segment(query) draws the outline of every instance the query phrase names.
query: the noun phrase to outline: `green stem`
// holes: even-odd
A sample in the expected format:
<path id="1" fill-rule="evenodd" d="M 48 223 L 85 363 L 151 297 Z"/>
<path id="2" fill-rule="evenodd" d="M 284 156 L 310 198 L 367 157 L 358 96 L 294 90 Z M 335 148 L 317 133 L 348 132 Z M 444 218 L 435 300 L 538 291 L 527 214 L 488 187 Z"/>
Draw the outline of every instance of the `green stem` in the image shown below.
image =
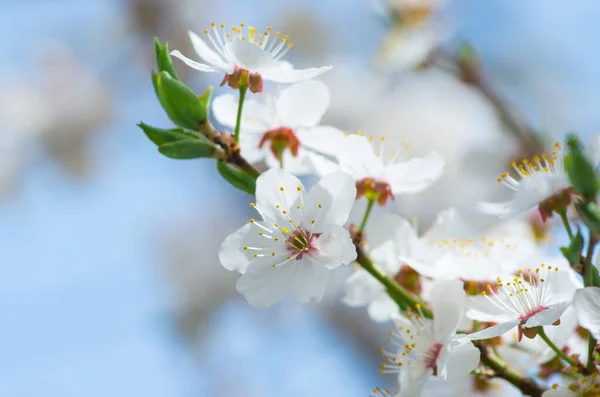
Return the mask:
<path id="1" fill-rule="evenodd" d="M 238 106 L 236 123 L 235 132 L 235 142 L 237 143 L 239 142 L 239 138 L 241 126 L 241 121 L 245 96 L 248 88 L 247 86 L 243 84 L 239 86 L 239 93 L 240 93 Z"/>
<path id="2" fill-rule="evenodd" d="M 279 159 L 279 165 L 281 169 L 284 169 L 284 166 L 283 153 L 282 153 Z"/>
<path id="3" fill-rule="evenodd" d="M 586 287 L 594 285 L 594 267 L 592 264 L 592 260 L 593 252 L 597 242 L 592 231 L 590 231 L 589 236 L 588 242 L 588 246 L 584 263 L 583 267 L 583 272 L 584 284 Z M 589 374 L 595 373 L 596 370 L 593 358 L 593 352 L 597 342 L 594 338 L 590 332 L 588 340 L 588 353 L 587 370 Z"/>
<path id="4" fill-rule="evenodd" d="M 567 217 L 566 210 L 565 212 L 564 210 L 559 212 L 560 217 L 566 230 L 570 240 L 573 240 L 574 236 L 570 225 Z"/>
<path id="5" fill-rule="evenodd" d="M 539 327 L 538 329 L 538 333 L 540 336 L 544 341 L 557 355 L 571 366 L 576 366 L 576 362 L 574 361 L 570 358 L 551 341 L 546 334 L 543 327 Z"/>
<path id="6" fill-rule="evenodd" d="M 363 233 L 371 211 L 374 205 L 375 201 L 375 200 L 370 198 L 368 201 L 367 207 L 360 226 L 358 231 L 361 235 Z"/>
<path id="7" fill-rule="evenodd" d="M 425 307 L 417 300 L 411 296 L 411 294 L 389 277 L 380 271 L 358 245 L 356 245 L 357 253 L 357 263 L 379 281 L 386 289 L 391 298 L 403 308 L 408 307 L 414 308 L 419 307 L 425 317 L 429 318 L 433 318 L 433 314 L 429 309 Z"/>

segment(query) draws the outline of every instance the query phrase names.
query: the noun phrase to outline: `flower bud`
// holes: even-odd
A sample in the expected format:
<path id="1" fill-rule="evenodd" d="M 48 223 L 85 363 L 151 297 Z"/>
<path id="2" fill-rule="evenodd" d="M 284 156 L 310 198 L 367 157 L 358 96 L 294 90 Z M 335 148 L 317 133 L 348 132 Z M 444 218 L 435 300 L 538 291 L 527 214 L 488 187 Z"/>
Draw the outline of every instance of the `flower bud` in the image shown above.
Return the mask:
<path id="1" fill-rule="evenodd" d="M 168 72 L 164 71 L 159 73 L 153 73 L 152 78 L 156 94 L 163 108 L 171 120 L 178 126 L 196 131 L 202 122 L 206 121 L 208 112 L 207 106 L 203 105 L 193 91 L 180 81 L 174 78 Z"/>
<path id="2" fill-rule="evenodd" d="M 598 179 L 595 167 L 583 153 L 580 144 L 575 136 L 571 136 L 567 141 L 567 145 L 569 149 L 569 153 L 565 157 L 564 162 L 567 173 L 571 182 L 577 193 L 579 193 L 584 196 L 587 201 L 594 201 L 598 192 Z"/>

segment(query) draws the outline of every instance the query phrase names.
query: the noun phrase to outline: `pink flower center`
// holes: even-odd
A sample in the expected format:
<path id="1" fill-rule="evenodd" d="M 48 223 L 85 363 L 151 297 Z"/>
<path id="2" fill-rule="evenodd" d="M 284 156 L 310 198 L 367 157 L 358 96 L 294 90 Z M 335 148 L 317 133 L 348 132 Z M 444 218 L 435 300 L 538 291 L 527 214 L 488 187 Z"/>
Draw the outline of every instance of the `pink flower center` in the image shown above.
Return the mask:
<path id="1" fill-rule="evenodd" d="M 271 151 L 278 160 L 281 160 L 284 151 L 289 148 L 291 153 L 295 158 L 298 154 L 298 151 L 300 146 L 300 142 L 292 129 L 288 127 L 282 127 L 267 131 L 260 140 L 258 147 L 262 148 L 267 141 L 269 141 Z"/>
<path id="2" fill-rule="evenodd" d="M 527 320 L 535 315 L 540 313 L 547 309 L 548 308 L 542 305 L 541 305 L 529 311 L 527 314 L 519 316 L 519 317 L 521 324 L 523 324 L 527 322 Z"/>
<path id="3" fill-rule="evenodd" d="M 434 374 L 437 369 L 437 360 L 439 357 L 443 344 L 438 342 L 432 345 L 427 351 L 424 356 L 425 357 L 424 362 L 426 368 L 434 370 Z"/>
<path id="4" fill-rule="evenodd" d="M 287 248 L 291 255 L 296 255 L 296 260 L 302 259 L 303 255 L 315 252 L 318 250 L 314 244 L 321 234 L 322 233 L 312 233 L 306 230 L 302 229 L 296 229 L 290 234 L 286 240 Z"/>
<path id="5" fill-rule="evenodd" d="M 378 204 L 382 206 L 386 204 L 387 200 L 390 198 L 394 201 L 394 197 L 390 186 L 388 182 L 382 179 L 378 178 L 366 178 L 356 182 L 357 194 L 356 199 L 358 199 L 364 195 L 366 197 L 371 200 L 375 200 Z"/>

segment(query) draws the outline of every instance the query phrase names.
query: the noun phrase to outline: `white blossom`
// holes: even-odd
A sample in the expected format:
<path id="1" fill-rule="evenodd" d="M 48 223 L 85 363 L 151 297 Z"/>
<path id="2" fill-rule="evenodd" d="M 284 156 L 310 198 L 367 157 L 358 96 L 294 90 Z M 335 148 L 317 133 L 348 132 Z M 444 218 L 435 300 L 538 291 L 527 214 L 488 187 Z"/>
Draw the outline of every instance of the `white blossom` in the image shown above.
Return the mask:
<path id="1" fill-rule="evenodd" d="M 356 251 L 348 231 L 342 227 L 348 218 L 356 192 L 352 178 L 341 172 L 333 173 L 322 178 L 309 193 L 305 193 L 303 184 L 294 176 L 280 169 L 272 169 L 259 176 L 256 187 L 256 204 L 250 204 L 261 215 L 262 221 L 254 219 L 224 240 L 219 253 L 220 262 L 225 268 L 243 273 L 236 286 L 252 306 L 263 307 L 270 306 L 281 300 L 292 291 L 300 302 L 308 302 L 313 298 L 318 301 L 322 298 L 328 283 L 329 271 L 343 264 L 348 264 L 356 259 Z"/>
<path id="2" fill-rule="evenodd" d="M 401 315 L 393 318 L 399 330 L 390 334 L 389 341 L 398 348 L 397 352 L 382 352 L 387 358 L 386 363 L 382 364 L 382 373 L 399 373 L 400 389 L 398 396 L 413 396 L 418 395 L 425 382 L 433 375 L 445 380 L 453 379 L 468 374 L 478 365 L 480 353 L 470 340 L 456 333 L 462 318 L 466 295 L 461 282 L 456 280 L 440 280 L 435 284 L 430 301 L 433 314 L 433 320 L 425 318 L 421 311 L 409 313 L 406 317 Z"/>
<path id="3" fill-rule="evenodd" d="M 330 103 L 330 94 L 326 85 L 315 80 L 296 83 L 283 89 L 275 94 L 262 96 L 263 102 L 254 97 L 247 99 L 245 103 L 241 123 L 240 145 L 243 156 L 253 164 L 264 160 L 271 167 L 279 167 L 282 162 L 285 169 L 294 174 L 305 174 L 313 172 L 323 175 L 336 171 L 337 167 L 333 160 L 333 156 L 343 135 L 342 131 L 336 128 L 319 124 Z M 231 94 L 226 94 L 213 99 L 213 113 L 218 122 L 228 127 L 235 128 L 238 108 L 238 98 Z"/>
<path id="4" fill-rule="evenodd" d="M 498 324 L 469 335 L 469 339 L 476 340 L 492 338 L 503 334 L 518 326 L 520 341 L 524 329 L 553 325 L 571 304 L 573 295 L 565 292 L 564 285 L 569 282 L 569 275 L 558 271 L 558 267 L 552 268 L 543 264 L 534 270 L 527 269 L 527 274 L 521 270 L 518 275 L 507 281 L 498 276 L 496 288 L 488 284 L 488 291 L 483 291 L 481 297 L 473 297 L 467 301 L 466 315 L 473 320 L 498 323 Z"/>
<path id="5" fill-rule="evenodd" d="M 571 383 L 568 388 L 566 387 L 559 387 L 558 383 L 553 384 L 551 388 L 545 391 L 542 395 L 542 397 L 591 397 L 600 395 L 600 379 L 597 373 L 594 373 L 589 376 L 580 377 L 576 381 Z"/>
<path id="6" fill-rule="evenodd" d="M 386 151 L 385 142 L 385 137 L 377 138 L 353 134 L 343 140 L 337 157 L 341 170 L 350 174 L 356 182 L 359 195 L 374 195 L 380 205 L 384 205 L 390 197 L 394 199 L 395 195 L 417 193 L 422 191 L 431 185 L 441 176 L 444 166 L 444 159 L 434 151 L 428 153 L 423 157 L 413 157 L 407 144 L 403 143 L 401 147 Z"/>
<path id="7" fill-rule="evenodd" d="M 520 163 L 516 162 L 511 163 L 513 175 L 508 171 L 501 174 L 497 181 L 514 192 L 512 199 L 506 202 L 479 202 L 478 207 L 484 213 L 501 217 L 508 217 L 523 213 L 536 207 L 554 195 L 571 187 L 564 166 L 564 156 L 562 143 L 556 142 L 550 154 L 543 154 L 530 160 L 524 158 Z M 589 142 L 585 149 L 586 155 L 593 164 L 597 165 L 600 160 L 600 135 L 596 135 Z"/>
<path id="8" fill-rule="evenodd" d="M 195 51 L 204 63 L 197 62 L 183 55 L 177 50 L 171 52 L 171 55 L 180 59 L 190 67 L 203 72 L 221 72 L 226 74 L 226 79 L 236 72 L 246 71 L 251 79 L 254 75 L 260 81 L 259 86 L 253 92 L 262 91 L 262 80 L 267 80 L 279 83 L 291 83 L 313 78 L 331 69 L 331 66 L 298 70 L 294 68 L 287 62 L 281 59 L 293 46 L 289 41 L 289 37 L 273 31 L 270 26 L 262 33 L 258 32 L 253 26 L 248 27 L 246 37 L 244 24 L 232 27 L 231 33 L 227 33 L 226 27 L 223 23 L 219 27 L 213 22 L 211 28 L 204 30 L 206 41 L 193 32 L 188 32 Z"/>

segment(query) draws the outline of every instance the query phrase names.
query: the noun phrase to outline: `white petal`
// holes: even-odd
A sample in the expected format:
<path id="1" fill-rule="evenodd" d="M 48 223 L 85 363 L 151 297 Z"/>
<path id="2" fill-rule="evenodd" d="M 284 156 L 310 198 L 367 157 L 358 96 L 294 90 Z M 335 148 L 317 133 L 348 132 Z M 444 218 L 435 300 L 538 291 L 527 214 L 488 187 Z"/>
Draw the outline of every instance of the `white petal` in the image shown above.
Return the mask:
<path id="1" fill-rule="evenodd" d="M 296 207 L 300 202 L 304 189 L 304 187 L 300 180 L 291 174 L 280 169 L 270 169 L 259 176 L 257 180 L 256 189 L 256 204 L 261 213 L 271 221 L 278 224 L 280 228 L 288 224 L 288 218 L 291 218 L 295 224 L 302 219 Z M 283 214 L 284 209 L 288 214 Z"/>
<path id="2" fill-rule="evenodd" d="M 313 80 L 296 83 L 282 90 L 276 104 L 276 109 L 280 119 L 284 125 L 293 129 L 304 127 L 313 127 L 317 125 L 323 116 L 329 105 L 330 101 L 330 96 L 329 91 L 326 85 L 319 81 Z"/>
<path id="3" fill-rule="evenodd" d="M 317 302 L 321 300 L 326 290 L 329 277 L 329 270 L 320 263 L 308 261 L 309 260 L 303 260 L 299 261 L 292 261 L 301 263 L 291 264 L 297 268 L 293 284 L 293 289 L 299 302 L 303 303 L 307 303 L 314 298 Z"/>
<path id="4" fill-rule="evenodd" d="M 328 268 L 333 269 L 341 265 L 350 263 L 356 259 L 357 255 L 355 247 L 348 231 L 341 226 L 330 224 L 318 238 L 315 243 L 316 252 L 309 254 L 310 258 Z"/>
<path id="5" fill-rule="evenodd" d="M 306 148 L 318 153 L 330 156 L 336 156 L 339 152 L 342 141 L 345 137 L 343 132 L 337 128 L 329 126 L 315 126 L 317 127 L 303 129 L 296 131 L 297 136 L 301 143 Z"/>
<path id="6" fill-rule="evenodd" d="M 488 322 L 506 322 L 515 319 L 515 316 L 509 313 L 505 310 L 492 303 L 486 296 L 476 295 L 478 296 L 469 296 L 466 300 L 466 305 L 465 312 L 466 316 L 474 320 Z"/>
<path id="7" fill-rule="evenodd" d="M 501 323 L 487 328 L 483 330 L 470 334 L 466 337 L 472 340 L 480 340 L 493 338 L 503 334 L 511 330 L 511 329 L 519 324 L 519 320 L 517 319 L 513 321 Z"/>
<path id="8" fill-rule="evenodd" d="M 270 68 L 265 70 L 261 70 L 260 73 L 263 79 L 273 81 L 277 83 L 292 83 L 311 79 L 319 75 L 332 69 L 332 66 L 327 66 L 318 68 L 300 69 L 302 70 L 294 69 L 290 69 L 282 65 L 278 65 L 274 67 L 270 66 Z"/>
<path id="9" fill-rule="evenodd" d="M 249 250 L 244 250 L 244 246 L 263 248 L 263 249 L 280 251 L 275 249 L 276 243 L 271 239 L 262 236 L 258 233 L 263 230 L 253 223 L 248 223 L 226 238 L 221 245 L 218 256 L 221 263 L 227 270 L 244 273 L 248 265 L 256 260 L 252 255 L 257 251 Z"/>
<path id="10" fill-rule="evenodd" d="M 241 122 L 241 127 L 242 135 L 246 132 L 263 133 L 268 130 L 272 119 L 270 115 L 269 109 L 254 98 L 247 98 L 244 104 Z M 214 116 L 219 123 L 230 128 L 235 128 L 237 120 L 237 113 L 239 101 L 238 96 L 231 94 L 226 94 L 215 97 L 212 103 L 212 111 Z"/>
<path id="11" fill-rule="evenodd" d="M 258 72 L 262 69 L 267 69 L 277 67 L 277 63 L 269 53 L 263 50 L 258 46 L 247 41 L 239 40 L 233 40 L 226 43 L 225 50 L 234 63 L 238 65 L 238 66 L 251 72 Z M 262 77 L 265 78 L 264 74 Z"/>
<path id="12" fill-rule="evenodd" d="M 384 167 L 382 161 L 375 154 L 369 141 L 363 136 L 351 135 L 343 138 L 338 154 L 338 158 L 341 170 L 350 174 L 356 181 L 367 177 L 382 177 L 384 172 Z"/>
<path id="13" fill-rule="evenodd" d="M 292 289 L 293 284 L 296 271 L 294 260 L 286 264 L 274 268 L 270 265 L 266 263 L 248 266 L 245 273 L 241 276 L 237 283 L 237 290 L 244 295 L 246 299 L 252 306 L 261 308 L 268 307 L 282 300 Z"/>
<path id="14" fill-rule="evenodd" d="M 573 303 L 580 325 L 590 331 L 594 337 L 598 340 L 600 339 L 600 288 L 596 287 L 588 287 L 577 291 L 576 291 Z"/>
<path id="15" fill-rule="evenodd" d="M 473 345 L 472 341 L 467 338 L 462 336 L 457 336 L 447 346 L 443 356 L 441 355 L 437 362 L 438 366 L 438 376 L 446 380 L 469 374 L 472 370 L 476 368 L 480 360 L 480 351 Z"/>
<path id="16" fill-rule="evenodd" d="M 315 232 L 322 232 L 327 225 L 332 224 L 341 226 L 345 224 L 348 218 L 356 197 L 356 188 L 354 180 L 347 174 L 343 172 L 336 172 L 325 176 L 311 189 L 306 198 L 304 212 L 304 217 L 307 222 L 316 221 L 312 226 L 311 230 Z"/>
<path id="17" fill-rule="evenodd" d="M 323 176 L 339 171 L 339 165 L 335 162 L 329 158 L 325 157 L 320 154 L 305 149 L 304 151 L 309 162 L 310 162 L 312 171 L 313 172 L 322 177 Z"/>
<path id="18" fill-rule="evenodd" d="M 427 239 L 432 238 L 436 240 L 453 239 L 461 239 L 466 240 L 476 234 L 476 232 L 473 227 L 466 222 L 465 219 L 456 208 L 448 208 L 448 209 L 441 211 L 437 216 L 433 224 L 424 235 Z"/>
<path id="19" fill-rule="evenodd" d="M 368 273 L 362 269 L 358 269 L 346 279 L 345 286 L 345 295 L 342 300 L 344 304 L 353 307 L 359 307 L 367 305 L 373 300 L 385 293 L 381 284 Z"/>
<path id="20" fill-rule="evenodd" d="M 539 313 L 529 318 L 523 326 L 525 328 L 530 328 L 538 326 L 545 326 L 550 325 L 557 321 L 566 309 L 571 305 L 571 301 L 564 301 L 553 305 L 551 305 L 546 309 Z"/>
<path id="21" fill-rule="evenodd" d="M 387 166 L 385 170 L 385 178 L 391 186 L 392 192 L 395 194 L 416 193 L 421 191 L 433 184 L 442 174 L 445 162 L 443 158 L 437 153 L 432 151 L 422 158 L 414 158 L 402 163 L 397 163 Z"/>
<path id="22" fill-rule="evenodd" d="M 269 154 L 268 149 L 258 147 L 262 135 L 254 133 L 246 132 L 242 132 L 240 135 L 240 140 L 239 144 L 241 153 L 247 161 L 253 164 L 257 163 L 264 160 Z"/>
<path id="23" fill-rule="evenodd" d="M 191 31 L 188 31 L 188 34 L 192 43 L 193 48 L 199 57 L 208 64 L 219 68 L 224 70 L 230 67 L 226 61 L 218 54 L 211 49 L 208 44 L 195 33 Z M 232 67 L 229 73 L 233 71 Z"/>
<path id="24" fill-rule="evenodd" d="M 477 204 L 477 208 L 480 212 L 484 214 L 496 216 L 502 218 L 504 218 L 522 211 L 517 211 L 513 209 L 513 202 L 479 202 Z M 529 210 L 528 208 L 523 211 Z"/>
<path id="25" fill-rule="evenodd" d="M 388 321 L 395 315 L 399 314 L 399 308 L 396 302 L 395 302 L 386 294 L 382 294 L 381 298 L 375 300 L 370 303 L 367 310 L 369 316 L 373 321 L 382 323 Z"/>
<path id="26" fill-rule="evenodd" d="M 217 72 L 226 71 L 223 69 L 215 66 L 211 66 L 197 62 L 186 57 L 177 50 L 175 50 L 170 53 L 173 57 L 175 57 L 181 60 L 188 66 L 194 69 L 205 72 Z"/>
<path id="27" fill-rule="evenodd" d="M 442 342 L 447 340 L 455 333 L 462 318 L 464 305 L 465 305 L 466 294 L 464 290 L 463 282 L 456 280 L 439 280 L 434 286 L 431 293 L 430 301 L 434 317 L 433 322 L 436 341 Z"/>
<path id="28" fill-rule="evenodd" d="M 433 369 L 428 369 L 423 366 L 417 365 L 412 365 L 400 372 L 400 392 L 398 393 L 398 397 L 414 397 L 419 396 L 425 381 L 431 377 L 433 373 Z"/>
<path id="29" fill-rule="evenodd" d="M 365 233 L 371 255 L 379 261 L 388 262 L 399 262 L 399 257 L 410 255 L 411 251 L 417 243 L 418 239 L 414 226 L 400 216 L 389 213 L 378 212 L 371 215 L 368 223 L 365 229 Z"/>

